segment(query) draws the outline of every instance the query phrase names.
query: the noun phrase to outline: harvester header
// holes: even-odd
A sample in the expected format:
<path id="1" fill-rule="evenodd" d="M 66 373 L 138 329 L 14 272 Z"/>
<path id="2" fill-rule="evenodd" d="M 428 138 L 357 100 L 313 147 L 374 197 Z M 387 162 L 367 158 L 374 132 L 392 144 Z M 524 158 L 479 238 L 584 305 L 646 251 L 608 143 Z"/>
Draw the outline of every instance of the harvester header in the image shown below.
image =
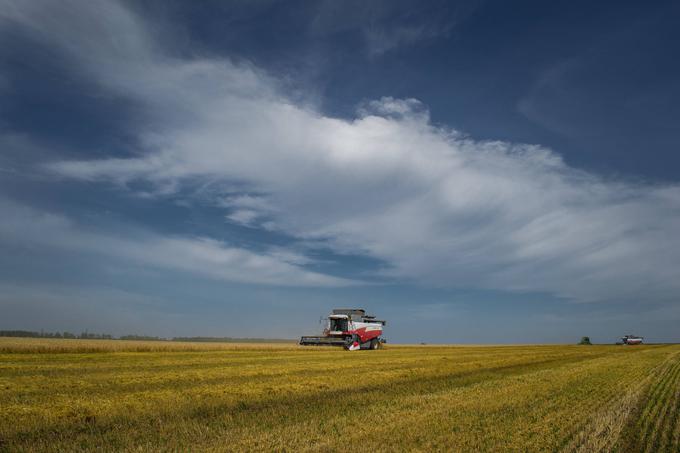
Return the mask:
<path id="1" fill-rule="evenodd" d="M 364 309 L 333 309 L 331 314 L 326 319 L 326 326 L 321 336 L 301 336 L 300 345 L 321 346 L 341 346 L 348 350 L 367 349 L 378 349 L 385 341 L 381 337 L 386 321 L 375 319 L 375 316 L 367 315 Z"/>

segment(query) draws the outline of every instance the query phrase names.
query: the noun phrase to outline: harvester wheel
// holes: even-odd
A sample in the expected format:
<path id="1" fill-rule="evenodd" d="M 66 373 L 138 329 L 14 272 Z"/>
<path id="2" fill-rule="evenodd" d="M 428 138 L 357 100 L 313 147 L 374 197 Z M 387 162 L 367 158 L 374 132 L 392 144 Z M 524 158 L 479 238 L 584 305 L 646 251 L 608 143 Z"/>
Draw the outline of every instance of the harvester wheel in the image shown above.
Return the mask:
<path id="1" fill-rule="evenodd" d="M 353 345 L 355 342 L 359 342 L 360 344 L 358 336 L 355 334 L 350 337 L 347 337 L 345 345 L 345 349 L 349 350 Z"/>
<path id="2" fill-rule="evenodd" d="M 379 349 L 380 345 L 379 341 L 375 338 L 371 340 L 370 348 L 371 350 L 375 350 Z"/>

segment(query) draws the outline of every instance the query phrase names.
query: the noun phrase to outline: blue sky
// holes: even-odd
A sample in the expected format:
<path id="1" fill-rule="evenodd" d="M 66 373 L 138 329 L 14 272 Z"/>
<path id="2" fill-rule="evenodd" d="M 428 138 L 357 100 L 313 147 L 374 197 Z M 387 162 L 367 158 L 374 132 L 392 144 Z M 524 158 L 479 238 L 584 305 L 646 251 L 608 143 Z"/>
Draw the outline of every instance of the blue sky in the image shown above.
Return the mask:
<path id="1" fill-rule="evenodd" d="M 440 2 L 390 1 L 251 2 L 1 1 L 0 11 L 0 328 L 103 331 L 120 334 L 292 337 L 318 329 L 318 318 L 334 307 L 361 306 L 390 321 L 386 338 L 396 342 L 511 343 L 573 342 L 585 334 L 600 342 L 614 342 L 619 335 L 637 333 L 652 341 L 680 341 L 680 186 L 679 180 L 680 30 L 680 8 L 672 2 Z"/>

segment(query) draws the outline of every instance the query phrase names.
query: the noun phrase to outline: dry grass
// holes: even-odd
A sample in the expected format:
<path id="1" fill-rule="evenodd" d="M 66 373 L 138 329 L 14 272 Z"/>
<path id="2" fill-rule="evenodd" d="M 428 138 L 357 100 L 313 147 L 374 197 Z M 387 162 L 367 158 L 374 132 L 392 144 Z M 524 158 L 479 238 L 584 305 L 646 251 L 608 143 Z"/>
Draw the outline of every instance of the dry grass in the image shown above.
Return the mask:
<path id="1" fill-rule="evenodd" d="M 432 451 L 546 451 L 566 450 L 611 451 L 630 426 L 628 414 L 642 413 L 642 432 L 658 433 L 639 437 L 644 444 L 655 438 L 654 451 L 678 451 L 677 384 L 680 346 L 617 347 L 613 346 L 409 347 L 389 346 L 386 350 L 347 352 L 338 349 L 302 348 L 291 345 L 181 344 L 195 349 L 131 352 L 119 350 L 106 354 L 89 352 L 90 345 L 82 345 L 85 352 L 0 354 L 0 449 L 11 451 L 168 451 L 334 451 L 347 450 Z M 142 344 L 129 346 L 144 351 Z"/>
<path id="2" fill-rule="evenodd" d="M 680 353 L 676 353 L 668 363 L 656 372 L 644 396 L 639 402 L 633 417 L 629 419 L 627 430 L 622 437 L 619 446 L 621 451 L 649 453 L 663 451 L 680 452 Z"/>
<path id="3" fill-rule="evenodd" d="M 678 353 L 672 354 L 648 373 L 645 377 L 636 382 L 631 383 L 628 387 L 620 389 L 621 396 L 614 399 L 590 417 L 590 423 L 586 424 L 581 431 L 577 433 L 563 451 L 576 452 L 600 452 L 617 450 L 630 451 L 630 444 L 624 448 L 623 441 L 627 434 L 622 436 L 623 431 L 627 425 L 636 426 L 638 421 L 649 420 L 655 417 L 641 416 L 639 408 L 642 401 L 652 388 L 656 387 L 659 381 L 659 377 L 667 374 L 669 369 L 679 366 Z"/>
<path id="4" fill-rule="evenodd" d="M 24 338 L 23 338 L 0 337 L 0 354 L 21 353 L 88 353 L 111 352 L 172 352 L 246 349 L 254 348 L 259 349 L 273 348 L 277 349 L 297 347 L 296 342 L 287 343 L 279 341 L 270 343 L 264 342 L 190 342 L 168 341 L 141 341 L 119 340 L 77 339 Z"/>

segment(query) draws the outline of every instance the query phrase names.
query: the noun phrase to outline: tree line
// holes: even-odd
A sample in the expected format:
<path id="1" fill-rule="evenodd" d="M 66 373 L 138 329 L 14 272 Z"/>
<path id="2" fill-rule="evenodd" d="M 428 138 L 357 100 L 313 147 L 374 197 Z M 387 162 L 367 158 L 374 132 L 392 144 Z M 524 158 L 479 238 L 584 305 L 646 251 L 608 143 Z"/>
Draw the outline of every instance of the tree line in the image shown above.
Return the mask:
<path id="1" fill-rule="evenodd" d="M 86 331 L 76 334 L 69 332 L 53 332 L 18 330 L 0 330 L 0 337 L 17 337 L 40 338 L 84 339 L 130 340 L 143 341 L 164 341 L 187 342 L 289 342 L 292 340 L 284 339 L 244 338 L 222 337 L 206 337 L 202 336 L 192 337 L 182 337 L 164 338 L 156 336 L 138 335 L 124 335 L 117 337 L 109 334 L 93 333 Z"/>
<path id="2" fill-rule="evenodd" d="M 111 334 L 90 333 L 86 331 L 79 334 L 65 331 L 63 332 L 46 332 L 42 331 L 38 332 L 34 331 L 18 330 L 0 330 L 0 337 L 19 337 L 42 338 L 56 338 L 79 339 L 115 339 Z"/>

